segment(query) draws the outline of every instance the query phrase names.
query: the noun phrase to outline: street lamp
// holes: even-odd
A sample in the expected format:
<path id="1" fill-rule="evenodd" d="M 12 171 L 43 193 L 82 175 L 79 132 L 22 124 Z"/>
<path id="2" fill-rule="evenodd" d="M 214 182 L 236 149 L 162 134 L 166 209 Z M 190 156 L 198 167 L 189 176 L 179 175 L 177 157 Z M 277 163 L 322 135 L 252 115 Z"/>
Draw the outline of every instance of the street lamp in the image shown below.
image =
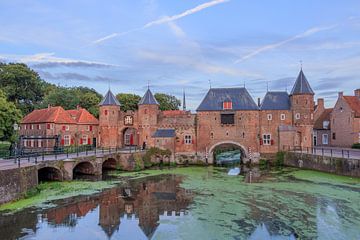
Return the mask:
<path id="1" fill-rule="evenodd" d="M 14 142 L 14 147 L 13 149 L 15 157 L 15 164 L 16 162 L 18 149 L 18 145 L 17 132 L 19 130 L 19 126 L 16 122 L 13 124 L 13 128 L 15 132 L 15 137 L 16 135 Z"/>

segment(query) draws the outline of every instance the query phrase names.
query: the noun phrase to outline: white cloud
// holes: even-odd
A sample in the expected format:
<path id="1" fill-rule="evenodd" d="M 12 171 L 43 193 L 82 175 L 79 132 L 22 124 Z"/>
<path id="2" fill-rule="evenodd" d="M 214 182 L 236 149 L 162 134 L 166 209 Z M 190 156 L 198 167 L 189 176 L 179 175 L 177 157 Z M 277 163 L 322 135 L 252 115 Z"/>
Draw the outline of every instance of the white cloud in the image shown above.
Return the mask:
<path id="1" fill-rule="evenodd" d="M 330 30 L 335 28 L 339 25 L 337 24 L 333 25 L 324 27 L 317 27 L 311 28 L 302 33 L 296 35 L 285 40 L 272 44 L 266 45 L 257 49 L 242 57 L 234 62 L 236 64 L 243 61 L 251 58 L 263 52 L 275 49 L 295 40 L 303 38 L 310 36 L 319 32 Z"/>
<path id="2" fill-rule="evenodd" d="M 35 64 L 39 66 L 46 67 L 53 67 L 62 65 L 69 66 L 80 66 L 109 67 L 118 67 L 118 65 L 111 64 L 107 63 L 93 61 L 89 61 L 77 59 L 64 58 L 58 57 L 55 56 L 55 53 L 36 53 L 38 54 L 28 55 L 18 55 L 10 54 L 1 55 L 0 53 L 0 58 L 13 62 L 18 62 L 30 64 Z"/>
<path id="3" fill-rule="evenodd" d="M 129 33 L 141 30 L 151 27 L 155 25 L 159 25 L 172 22 L 174 21 L 193 14 L 201 11 L 210 7 L 223 3 L 230 1 L 231 0 L 212 0 L 214 1 L 207 2 L 199 5 L 191 9 L 185 11 L 179 14 L 171 16 L 165 16 L 153 21 L 149 22 L 142 26 L 143 27 L 133 29 L 125 32 L 119 33 L 113 33 L 111 34 L 96 40 L 91 43 L 94 44 L 98 44 L 112 38 L 125 35 Z"/>

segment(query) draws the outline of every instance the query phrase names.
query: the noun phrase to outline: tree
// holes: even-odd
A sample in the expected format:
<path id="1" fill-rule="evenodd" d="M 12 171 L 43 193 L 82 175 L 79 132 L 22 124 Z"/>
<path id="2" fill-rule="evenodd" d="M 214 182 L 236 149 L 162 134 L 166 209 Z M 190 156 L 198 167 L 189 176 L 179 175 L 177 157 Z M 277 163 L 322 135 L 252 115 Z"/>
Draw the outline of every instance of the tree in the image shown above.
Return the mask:
<path id="1" fill-rule="evenodd" d="M 80 100 L 79 105 L 87 110 L 96 117 L 100 116 L 99 115 L 99 109 L 98 104 L 100 103 L 101 99 L 98 95 L 92 92 L 88 92 L 84 94 L 81 94 L 80 96 Z"/>
<path id="2" fill-rule="evenodd" d="M 159 109 L 163 111 L 166 110 L 178 110 L 181 104 L 181 101 L 174 96 L 162 93 L 156 93 L 154 96 L 155 98 L 158 102 L 160 106 L 159 105 Z"/>
<path id="3" fill-rule="evenodd" d="M 8 64 L 0 63 L 0 84 L 2 89 L 6 95 L 8 101 L 15 103 L 16 107 L 20 109 L 23 114 L 27 114 L 34 109 L 34 105 L 42 101 L 44 95 L 44 91 L 45 83 L 36 72 L 30 69 L 27 65 L 18 63 L 12 63 Z"/>
<path id="4" fill-rule="evenodd" d="M 14 103 L 7 101 L 7 99 L 3 91 L 0 90 L 0 140 L 5 141 L 9 141 L 14 142 L 15 138 L 15 133 L 13 128 L 13 124 L 15 123 L 19 123 L 22 117 L 21 112 L 19 109 L 17 109 Z"/>
<path id="5" fill-rule="evenodd" d="M 65 110 L 74 109 L 80 106 L 86 109 L 96 117 L 98 117 L 99 112 L 98 105 L 100 103 L 102 96 L 93 89 L 85 87 L 70 87 L 72 88 L 62 87 L 59 86 L 55 88 L 50 88 L 49 93 L 45 96 L 44 101 L 37 108 L 44 108 L 48 105 L 57 106 L 62 106 Z"/>
<path id="6" fill-rule="evenodd" d="M 138 109 L 138 104 L 141 99 L 141 98 L 139 95 L 126 93 L 120 93 L 116 95 L 116 97 L 121 104 L 121 109 L 126 112 L 126 111 L 130 110 L 134 111 Z"/>

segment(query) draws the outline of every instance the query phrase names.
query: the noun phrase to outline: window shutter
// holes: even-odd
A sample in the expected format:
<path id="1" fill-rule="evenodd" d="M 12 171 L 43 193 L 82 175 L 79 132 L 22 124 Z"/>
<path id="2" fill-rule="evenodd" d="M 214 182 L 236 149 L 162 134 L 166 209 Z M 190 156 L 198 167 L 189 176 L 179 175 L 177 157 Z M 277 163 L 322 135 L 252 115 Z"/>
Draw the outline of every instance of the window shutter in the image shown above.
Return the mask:
<path id="1" fill-rule="evenodd" d="M 61 145 L 64 145 L 64 139 L 61 139 Z"/>
<path id="2" fill-rule="evenodd" d="M 185 142 L 183 138 L 182 143 L 183 145 Z"/>
<path id="3" fill-rule="evenodd" d="M 66 126 L 64 124 L 62 127 L 62 130 L 66 130 Z"/>
<path id="4" fill-rule="evenodd" d="M 274 141 L 275 140 L 271 139 L 271 145 L 274 145 Z"/>
<path id="5" fill-rule="evenodd" d="M 195 144 L 195 139 L 193 139 L 192 142 L 192 144 Z"/>
<path id="6" fill-rule="evenodd" d="M 88 139 L 88 145 L 92 144 L 91 143 L 91 141 L 89 137 Z"/>
<path id="7" fill-rule="evenodd" d="M 83 144 L 83 140 L 84 139 L 80 138 L 80 144 Z"/>
<path id="8" fill-rule="evenodd" d="M 71 145 L 75 144 L 74 143 L 74 139 L 71 139 Z"/>
<path id="9" fill-rule="evenodd" d="M 47 129 L 50 129 L 50 124 L 47 124 Z"/>
<path id="10" fill-rule="evenodd" d="M 260 139 L 260 145 L 263 145 L 263 141 L 264 140 Z"/>
<path id="11" fill-rule="evenodd" d="M 92 131 L 93 130 L 93 126 L 89 126 L 89 130 Z"/>

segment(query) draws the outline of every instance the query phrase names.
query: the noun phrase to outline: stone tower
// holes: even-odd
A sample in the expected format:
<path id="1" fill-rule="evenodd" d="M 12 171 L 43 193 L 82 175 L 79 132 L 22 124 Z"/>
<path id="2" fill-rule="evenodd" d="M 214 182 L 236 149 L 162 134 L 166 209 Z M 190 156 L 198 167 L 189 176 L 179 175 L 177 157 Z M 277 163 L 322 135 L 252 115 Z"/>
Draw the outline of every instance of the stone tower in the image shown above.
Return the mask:
<path id="1" fill-rule="evenodd" d="M 293 125 L 297 128 L 299 133 L 300 133 L 298 146 L 307 147 L 312 147 L 312 135 L 314 120 L 314 93 L 311 87 L 304 74 L 302 69 L 301 69 L 290 94 L 291 107 L 293 118 Z"/>
<path id="2" fill-rule="evenodd" d="M 139 132 L 141 132 L 139 142 L 141 145 L 144 141 L 147 145 L 152 144 L 152 136 L 156 130 L 158 121 L 159 108 L 159 104 L 155 98 L 150 90 L 151 89 L 148 89 L 145 94 L 139 102 L 138 105 L 138 112 Z"/>
<path id="3" fill-rule="evenodd" d="M 115 147 L 119 146 L 119 141 L 118 124 L 120 113 L 120 104 L 119 102 L 110 90 L 106 94 L 104 98 L 99 105 L 100 109 L 99 110 L 99 124 L 100 146 L 105 147 Z"/>

